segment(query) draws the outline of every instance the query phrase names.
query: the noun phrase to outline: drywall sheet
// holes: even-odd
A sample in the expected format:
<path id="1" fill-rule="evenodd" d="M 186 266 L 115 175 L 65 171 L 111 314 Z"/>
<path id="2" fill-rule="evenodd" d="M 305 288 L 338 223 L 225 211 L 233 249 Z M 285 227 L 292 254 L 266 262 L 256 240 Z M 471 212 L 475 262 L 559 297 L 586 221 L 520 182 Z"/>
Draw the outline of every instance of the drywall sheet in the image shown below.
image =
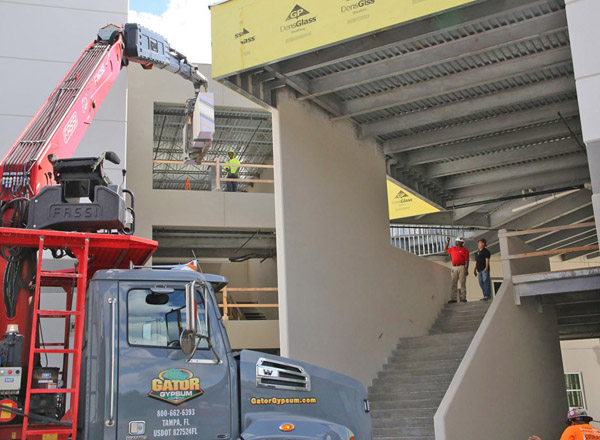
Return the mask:
<path id="1" fill-rule="evenodd" d="M 260 0 L 231 0 L 211 7 L 212 26 L 213 70 L 213 77 L 218 79 L 237 72 L 326 46 L 362 35 L 381 30 L 394 25 L 474 2 L 475 0 Z"/>
<path id="2" fill-rule="evenodd" d="M 390 220 L 438 212 L 442 210 L 410 191 L 404 186 L 402 186 L 395 180 L 388 176 L 387 179 L 387 189 L 389 216 Z"/>

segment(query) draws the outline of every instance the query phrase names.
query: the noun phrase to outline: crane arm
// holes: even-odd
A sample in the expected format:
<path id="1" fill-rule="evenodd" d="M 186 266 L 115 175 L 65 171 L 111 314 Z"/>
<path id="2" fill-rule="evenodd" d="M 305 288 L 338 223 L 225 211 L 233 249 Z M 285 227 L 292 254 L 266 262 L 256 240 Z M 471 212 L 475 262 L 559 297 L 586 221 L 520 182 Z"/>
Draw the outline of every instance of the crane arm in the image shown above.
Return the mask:
<path id="1" fill-rule="evenodd" d="M 118 76 L 121 68 L 132 62 L 139 63 L 146 69 L 155 67 L 172 72 L 192 82 L 196 93 L 195 102 L 202 87 L 207 88 L 208 80 L 199 72 L 197 67 L 188 62 L 186 57 L 171 47 L 165 38 L 137 24 L 126 24 L 123 28 L 113 25 L 106 26 L 99 31 L 97 40 L 87 47 L 36 114 L 0 163 L 0 201 L 4 202 L 16 199 L 28 199 L 38 194 L 42 187 L 53 183 L 53 164 L 47 159 L 51 155 L 61 158 L 71 158 L 84 134 Z M 204 137 L 203 142 L 211 142 Z"/>

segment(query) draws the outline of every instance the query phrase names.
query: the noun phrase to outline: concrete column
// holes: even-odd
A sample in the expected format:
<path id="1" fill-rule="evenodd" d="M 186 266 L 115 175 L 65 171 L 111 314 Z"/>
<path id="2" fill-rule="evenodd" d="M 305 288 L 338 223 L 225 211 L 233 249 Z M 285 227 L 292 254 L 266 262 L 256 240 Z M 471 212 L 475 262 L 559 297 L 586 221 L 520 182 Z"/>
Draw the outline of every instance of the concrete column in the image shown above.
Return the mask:
<path id="1" fill-rule="evenodd" d="M 598 54 L 598 43 L 600 36 L 597 21 L 600 14 L 600 3 L 596 0 L 566 0 L 566 9 L 578 98 L 579 107 L 584 141 L 587 147 L 588 161 L 593 193 L 592 198 L 596 222 L 597 231 L 600 232 L 600 125 L 598 121 L 600 117 L 600 58 Z"/>
<path id="2" fill-rule="evenodd" d="M 278 108 L 274 118 L 275 199 L 280 307 L 280 332 L 282 354 L 349 374 L 369 384 L 401 336 L 425 335 L 449 295 L 449 270 L 440 265 L 392 247 L 390 241 L 386 191 L 385 161 L 374 142 L 357 140 L 353 125 L 347 122 L 331 122 L 321 110 L 307 102 L 298 102 L 283 89 L 278 96 Z"/>

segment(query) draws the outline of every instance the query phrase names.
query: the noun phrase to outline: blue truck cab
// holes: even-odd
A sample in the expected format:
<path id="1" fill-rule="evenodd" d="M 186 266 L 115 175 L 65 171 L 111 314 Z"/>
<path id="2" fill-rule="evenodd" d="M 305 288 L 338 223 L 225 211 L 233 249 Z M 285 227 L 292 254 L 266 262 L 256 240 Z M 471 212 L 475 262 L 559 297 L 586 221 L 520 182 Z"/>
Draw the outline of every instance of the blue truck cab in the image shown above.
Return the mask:
<path id="1" fill-rule="evenodd" d="M 80 438 L 91 440 L 208 439 L 290 439 L 371 440 L 371 427 L 366 388 L 356 380 L 338 373 L 302 362 L 251 351 L 232 352 L 215 295 L 228 281 L 223 277 L 182 270 L 131 269 L 98 271 L 91 281 L 87 292 L 86 331 L 83 355 L 79 420 Z"/>

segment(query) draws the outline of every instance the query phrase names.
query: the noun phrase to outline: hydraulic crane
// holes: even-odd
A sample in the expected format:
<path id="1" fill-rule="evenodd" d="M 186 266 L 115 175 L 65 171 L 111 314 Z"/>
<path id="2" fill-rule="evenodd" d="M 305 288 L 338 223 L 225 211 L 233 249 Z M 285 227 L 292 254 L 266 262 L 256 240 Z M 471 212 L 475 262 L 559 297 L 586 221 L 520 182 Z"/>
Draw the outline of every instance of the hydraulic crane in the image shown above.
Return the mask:
<path id="1" fill-rule="evenodd" d="M 69 310 L 75 301 L 80 308 L 84 301 L 87 282 L 96 270 L 144 263 L 151 255 L 157 245 L 154 241 L 125 236 L 133 232 L 134 224 L 133 195 L 121 185 L 112 185 L 103 168 L 104 159 L 119 164 L 119 158 L 115 153 L 107 152 L 98 157 L 72 159 L 73 154 L 121 70 L 130 63 L 140 64 L 144 69 L 160 68 L 181 76 L 193 84 L 194 95 L 186 104 L 188 122 L 184 128 L 184 155 L 199 160 L 209 147 L 214 131 L 214 101 L 212 95 L 207 92 L 208 80 L 184 55 L 172 48 L 164 37 L 133 22 L 122 27 L 109 25 L 99 30 L 97 37 L 83 52 L 36 114 L 0 163 L 0 244 L 3 300 L 0 304 L 0 329 L 7 331 L 0 345 L 0 396 L 10 396 L 9 406 L 16 409 L 11 414 L 6 406 L 0 407 L 0 424 L 3 415 L 9 414 L 9 418 L 26 413 L 35 405 L 43 414 L 44 393 L 37 395 L 29 389 L 33 376 L 33 364 L 39 364 L 40 356 L 53 352 L 78 356 L 83 330 L 83 317 L 76 326 L 75 342 L 69 342 L 68 328 L 61 348 L 40 347 L 40 319 L 53 313 L 39 314 L 39 289 L 42 284 L 61 286 L 67 291 L 67 310 L 63 314 L 55 313 L 57 318 L 75 317 L 83 309 Z M 51 251 L 54 257 L 69 255 L 79 260 L 73 275 L 66 272 L 51 274 L 41 268 L 41 253 L 45 249 Z M 66 361 L 61 376 L 79 382 L 77 360 L 71 359 L 70 367 Z M 71 417 L 76 418 L 76 394 L 75 390 L 71 394 Z M 27 422 L 23 422 L 22 438 L 39 438 L 27 431 Z M 61 235 L 56 232 L 41 233 L 40 229 L 69 231 Z M 79 248 L 87 246 L 84 263 Z M 94 234 L 99 230 L 121 234 Z M 19 377 L 4 377 L 10 371 Z M 0 425 L 0 438 L 16 438 L 4 436 Z"/>

